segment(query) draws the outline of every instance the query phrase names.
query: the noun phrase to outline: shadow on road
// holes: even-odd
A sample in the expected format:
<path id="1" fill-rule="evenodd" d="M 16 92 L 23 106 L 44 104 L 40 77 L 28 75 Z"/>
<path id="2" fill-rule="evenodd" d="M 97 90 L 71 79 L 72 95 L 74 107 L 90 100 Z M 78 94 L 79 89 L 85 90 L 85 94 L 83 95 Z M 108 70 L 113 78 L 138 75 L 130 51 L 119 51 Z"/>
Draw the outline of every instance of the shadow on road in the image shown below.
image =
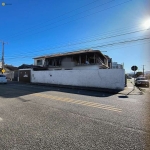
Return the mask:
<path id="1" fill-rule="evenodd" d="M 108 97 L 113 95 L 116 93 L 110 93 L 107 91 L 108 92 L 95 91 L 91 89 L 92 90 L 88 90 L 73 88 L 61 87 L 49 85 L 50 86 L 38 85 L 24 83 L 14 82 L 9 81 L 7 84 L 0 84 L 0 97 L 9 98 L 13 98 L 27 95 L 37 93 L 49 91 L 54 91 L 68 93 L 82 95 L 98 97 Z M 24 99 L 21 100 L 24 102 Z"/>
<path id="2" fill-rule="evenodd" d="M 128 96 L 124 95 L 122 96 L 117 96 L 120 98 L 128 98 Z"/>

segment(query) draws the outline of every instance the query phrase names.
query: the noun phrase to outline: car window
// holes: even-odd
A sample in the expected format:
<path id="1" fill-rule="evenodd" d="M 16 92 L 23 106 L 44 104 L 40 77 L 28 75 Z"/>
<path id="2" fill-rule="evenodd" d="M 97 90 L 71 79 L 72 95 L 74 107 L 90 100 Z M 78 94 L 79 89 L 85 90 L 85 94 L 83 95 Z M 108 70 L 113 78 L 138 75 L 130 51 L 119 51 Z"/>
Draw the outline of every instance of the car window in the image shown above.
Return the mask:
<path id="1" fill-rule="evenodd" d="M 0 75 L 0 77 L 5 77 L 5 75 Z"/>
<path id="2" fill-rule="evenodd" d="M 147 80 L 144 78 L 140 78 L 140 80 Z"/>
<path id="3" fill-rule="evenodd" d="M 146 80 L 146 78 L 138 78 L 135 80 Z"/>

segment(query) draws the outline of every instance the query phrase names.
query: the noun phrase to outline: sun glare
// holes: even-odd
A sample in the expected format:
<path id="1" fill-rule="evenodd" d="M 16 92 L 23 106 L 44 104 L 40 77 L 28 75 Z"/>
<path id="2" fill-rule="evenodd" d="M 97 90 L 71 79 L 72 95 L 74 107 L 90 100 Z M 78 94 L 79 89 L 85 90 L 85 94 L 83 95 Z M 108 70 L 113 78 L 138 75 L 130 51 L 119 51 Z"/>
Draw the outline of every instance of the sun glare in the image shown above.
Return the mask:
<path id="1" fill-rule="evenodd" d="M 149 29 L 150 27 L 150 19 L 147 20 L 143 23 L 145 24 L 143 24 L 145 29 Z"/>

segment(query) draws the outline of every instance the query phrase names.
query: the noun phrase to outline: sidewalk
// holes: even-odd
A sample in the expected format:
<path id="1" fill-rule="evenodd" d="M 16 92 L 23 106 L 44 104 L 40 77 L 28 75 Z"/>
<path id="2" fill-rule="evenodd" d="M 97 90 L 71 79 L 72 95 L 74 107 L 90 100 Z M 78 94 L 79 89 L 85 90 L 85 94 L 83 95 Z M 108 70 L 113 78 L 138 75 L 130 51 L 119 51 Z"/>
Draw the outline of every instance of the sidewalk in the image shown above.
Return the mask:
<path id="1" fill-rule="evenodd" d="M 127 81 L 127 87 L 125 87 L 123 91 L 119 92 L 119 94 L 127 95 L 134 94 L 138 95 L 142 95 L 143 93 L 144 92 L 140 91 L 141 90 L 136 87 L 136 85 L 134 88 L 134 81 L 129 79 Z"/>
<path id="2" fill-rule="evenodd" d="M 127 87 L 124 88 L 124 90 L 120 91 L 113 89 L 107 89 L 99 88 L 83 87 L 74 86 L 62 85 L 47 84 L 37 83 L 26 83 L 15 81 L 8 81 L 9 84 L 13 83 L 18 84 L 26 84 L 33 85 L 44 86 L 53 87 L 66 88 L 77 89 L 82 90 L 86 90 L 104 92 L 110 93 L 117 94 L 117 93 L 125 95 L 129 95 L 130 93 L 133 94 L 139 95 L 143 94 L 142 90 L 141 92 L 136 86 L 135 89 L 133 83 L 130 82 L 132 82 L 131 80 L 127 80 Z M 133 87 L 134 89 L 133 91 Z"/>

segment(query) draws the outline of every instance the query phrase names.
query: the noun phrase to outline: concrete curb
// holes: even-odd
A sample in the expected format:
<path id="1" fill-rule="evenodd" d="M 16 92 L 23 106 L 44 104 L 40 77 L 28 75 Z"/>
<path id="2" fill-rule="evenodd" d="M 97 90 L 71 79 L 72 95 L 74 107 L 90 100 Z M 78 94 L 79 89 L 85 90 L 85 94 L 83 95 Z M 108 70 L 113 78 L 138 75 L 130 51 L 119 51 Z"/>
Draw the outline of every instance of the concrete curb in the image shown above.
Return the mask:
<path id="1" fill-rule="evenodd" d="M 132 94 L 130 93 L 134 93 L 135 95 L 135 93 L 141 95 L 143 94 L 142 90 L 141 92 L 139 88 L 138 90 L 138 87 L 135 86 L 135 89 L 134 86 L 134 85 L 131 80 L 128 80 L 127 83 L 127 87 L 124 87 L 126 88 L 122 91 L 118 93 L 120 94 L 127 95 L 125 96 Z M 132 86 L 133 88 L 131 88 Z M 130 88 L 129 89 L 129 87 L 130 87 Z M 139 94 L 139 92 L 140 92 L 140 93 Z"/>
<path id="2" fill-rule="evenodd" d="M 11 83 L 23 84 L 36 85 L 41 86 L 52 87 L 67 88 L 72 89 L 87 90 L 92 91 L 105 92 L 115 94 L 119 93 L 121 90 L 111 89 L 102 88 L 88 87 L 75 86 L 65 85 L 50 84 L 42 83 L 29 83 L 14 81 L 8 81 Z"/>
<path id="3" fill-rule="evenodd" d="M 137 90 L 141 92 L 143 95 L 144 93 L 143 92 L 139 87 L 135 86 L 135 90 L 133 91 Z M 134 83 L 130 81 L 130 82 L 134 87 Z"/>
<path id="4" fill-rule="evenodd" d="M 73 89 L 86 90 L 93 91 L 104 92 L 116 94 L 122 90 L 108 89 L 102 88 L 88 87 L 75 86 L 65 85 L 50 84 L 36 83 L 29 83 L 33 85 L 46 86 L 53 87 L 68 88 Z"/>

